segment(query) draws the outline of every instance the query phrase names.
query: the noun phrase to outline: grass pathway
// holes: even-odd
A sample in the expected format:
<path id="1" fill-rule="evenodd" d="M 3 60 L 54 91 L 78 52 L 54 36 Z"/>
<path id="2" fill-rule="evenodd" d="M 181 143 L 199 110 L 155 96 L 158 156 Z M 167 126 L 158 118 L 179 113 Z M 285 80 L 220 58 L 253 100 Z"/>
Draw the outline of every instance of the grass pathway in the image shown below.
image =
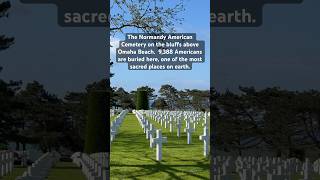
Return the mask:
<path id="1" fill-rule="evenodd" d="M 82 172 L 80 168 L 75 165 L 74 163 L 70 162 L 58 162 L 50 171 L 49 173 L 48 180 L 86 180 L 86 179 Z"/>
<path id="2" fill-rule="evenodd" d="M 194 143 L 190 145 L 186 145 L 186 136 L 184 132 L 180 138 L 176 138 L 176 132 L 171 134 L 164 130 L 164 136 L 168 136 L 168 142 L 163 145 L 163 159 L 160 163 L 155 160 L 156 153 L 156 149 L 149 148 L 149 140 L 146 139 L 142 129 L 139 124 L 139 123 L 134 114 L 129 113 L 124 120 L 119 129 L 119 132 L 111 146 L 111 162 L 110 166 L 111 170 L 111 179 L 179 179 L 183 180 L 192 179 L 209 179 L 209 160 L 203 157 L 202 153 L 203 149 L 202 142 L 198 140 L 198 135 L 194 135 L 193 139 Z"/>
<path id="3" fill-rule="evenodd" d="M 111 117 L 110 118 L 110 122 L 114 121 L 116 118 L 118 114 L 115 115 Z"/>
<path id="4" fill-rule="evenodd" d="M 22 175 L 26 169 L 25 167 L 14 167 L 13 172 L 10 174 L 6 176 L 2 177 L 0 177 L 0 180 L 15 180 L 15 178 Z"/>

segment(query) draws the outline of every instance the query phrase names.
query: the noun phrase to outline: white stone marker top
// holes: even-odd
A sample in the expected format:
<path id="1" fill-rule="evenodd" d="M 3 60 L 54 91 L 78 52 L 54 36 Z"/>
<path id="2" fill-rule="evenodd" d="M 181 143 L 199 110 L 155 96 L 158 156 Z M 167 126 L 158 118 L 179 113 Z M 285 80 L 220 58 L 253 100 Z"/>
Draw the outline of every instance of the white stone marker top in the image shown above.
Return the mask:
<path id="1" fill-rule="evenodd" d="M 185 130 L 183 131 L 187 133 L 187 144 L 191 144 L 192 134 L 194 131 L 194 127 L 193 129 L 190 125 L 190 123 L 188 120 L 187 124 L 187 128 L 183 129 Z"/>
<path id="2" fill-rule="evenodd" d="M 113 130 L 111 130 L 110 133 L 110 137 L 111 143 L 115 138 L 115 134 L 116 136 L 117 132 Z"/>
<path id="3" fill-rule="evenodd" d="M 153 146 L 155 143 L 156 147 L 156 159 L 157 161 L 161 161 L 162 159 L 162 144 L 167 142 L 167 137 L 162 137 L 162 134 L 161 129 L 157 129 L 159 130 L 156 130 L 156 134 L 157 134 L 156 138 L 152 138 L 152 142 Z"/>
<path id="4" fill-rule="evenodd" d="M 208 124 L 208 116 L 206 111 L 204 114 L 204 121 L 202 125 L 205 126 L 209 125 Z"/>
<path id="5" fill-rule="evenodd" d="M 205 125 L 203 135 L 199 136 L 199 138 L 202 142 L 203 140 L 204 146 L 204 150 L 203 154 L 206 158 L 207 157 L 209 153 L 208 154 L 209 150 L 209 136 L 208 129 Z"/>
<path id="6" fill-rule="evenodd" d="M 153 124 L 150 124 L 150 127 L 148 132 L 149 138 L 148 138 L 150 141 L 150 145 L 149 143 L 150 148 L 154 148 L 152 147 L 154 146 L 152 141 L 153 137 L 153 134 L 156 133 L 156 130 L 153 126 Z"/>

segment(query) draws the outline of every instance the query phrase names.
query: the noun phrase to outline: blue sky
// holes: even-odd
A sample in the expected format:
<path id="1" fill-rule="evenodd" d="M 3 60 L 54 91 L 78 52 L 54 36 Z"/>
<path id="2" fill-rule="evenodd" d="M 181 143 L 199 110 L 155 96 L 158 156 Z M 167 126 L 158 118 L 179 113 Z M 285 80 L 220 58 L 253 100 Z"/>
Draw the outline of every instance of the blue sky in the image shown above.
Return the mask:
<path id="1" fill-rule="evenodd" d="M 264 21 L 262 26 L 257 28 L 215 28 L 214 35 L 215 39 L 211 41 L 215 46 L 211 65 L 213 86 L 219 90 L 236 90 L 238 86 L 254 86 L 258 88 L 277 86 L 288 89 L 295 90 L 320 89 L 320 60 L 320 41 L 319 0 L 304 0 L 303 4 L 281 5 L 268 5 L 264 7 Z M 53 5 L 39 5 L 23 4 L 18 0 L 11 0 L 12 5 L 9 18 L 0 18 L 0 34 L 16 37 L 16 42 L 12 47 L 0 53 L 0 64 L 4 69 L 0 74 L 0 78 L 6 80 L 21 80 L 25 83 L 36 80 L 43 84 L 48 91 L 62 96 L 68 91 L 83 91 L 88 84 L 106 77 L 107 72 L 106 65 L 107 54 L 104 28 L 74 28 L 60 27 L 57 22 L 57 7 Z M 182 32 L 196 32 L 199 40 L 206 40 L 207 59 L 205 64 L 194 64 L 192 71 L 127 71 L 127 64 L 115 64 L 111 70 L 116 73 L 112 80 L 112 86 L 124 87 L 128 91 L 143 85 L 148 85 L 158 90 L 161 84 L 168 83 L 172 84 L 179 89 L 190 88 L 209 89 L 209 83 L 209 11 L 209 0 L 186 0 L 186 10 L 181 16 L 185 18 L 184 25 L 177 28 Z"/>
<path id="2" fill-rule="evenodd" d="M 122 87 L 128 91 L 134 90 L 139 87 L 147 85 L 157 90 L 164 84 L 170 84 L 180 90 L 185 89 L 209 89 L 210 85 L 210 22 L 210 0 L 204 0 L 199 3 L 199 1 L 193 0 L 187 0 L 185 3 L 185 11 L 180 14 L 184 19 L 183 24 L 176 27 L 177 32 L 186 33 L 197 33 L 197 40 L 204 40 L 206 49 L 206 58 L 204 63 L 193 63 L 192 70 L 182 71 L 143 71 L 136 71 L 128 70 L 127 64 L 119 63 L 115 62 L 110 71 L 116 74 L 111 80 L 111 87 Z M 119 40 L 124 40 L 124 35 L 118 35 L 115 37 L 111 37 L 112 45 L 117 46 Z M 111 51 L 111 59 L 115 59 L 115 47 Z"/>
<path id="3" fill-rule="evenodd" d="M 320 63 L 319 59 L 320 55 L 320 27 L 319 14 L 320 0 L 304 0 L 302 4 L 281 4 L 265 5 L 263 11 L 263 22 L 262 26 L 255 28 L 215 28 L 213 35 L 215 39 L 213 40 L 214 52 L 212 59 L 212 77 L 213 85 L 217 90 L 222 91 L 228 89 L 234 91 L 238 90 L 238 86 L 253 86 L 258 89 L 277 86 L 285 89 L 302 91 L 312 89 L 320 89 L 320 70 L 319 72 Z"/>

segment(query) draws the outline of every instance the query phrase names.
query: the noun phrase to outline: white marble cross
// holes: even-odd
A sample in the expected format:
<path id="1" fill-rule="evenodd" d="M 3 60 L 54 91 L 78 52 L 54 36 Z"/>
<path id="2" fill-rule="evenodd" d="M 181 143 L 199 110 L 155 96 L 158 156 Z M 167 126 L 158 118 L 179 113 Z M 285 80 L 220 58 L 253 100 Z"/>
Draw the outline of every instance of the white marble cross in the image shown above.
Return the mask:
<path id="1" fill-rule="evenodd" d="M 156 134 L 157 134 L 156 138 L 152 138 L 152 144 L 155 145 L 156 145 L 156 159 L 157 161 L 161 161 L 162 159 L 162 143 L 166 143 L 167 141 L 167 137 L 162 137 L 162 134 L 161 129 L 157 129 L 159 130 L 156 130 Z"/>
<path id="2" fill-rule="evenodd" d="M 167 126 L 167 115 L 164 120 L 164 127 L 166 130 Z"/>
<path id="3" fill-rule="evenodd" d="M 154 130 L 153 124 L 149 123 L 149 128 L 147 130 L 146 135 L 146 139 L 148 139 L 152 138 L 153 134 L 154 132 L 155 134 L 155 128 Z"/>
<path id="4" fill-rule="evenodd" d="M 110 131 L 110 135 L 111 141 L 112 143 L 115 138 L 115 136 L 117 132 L 115 130 L 111 129 Z"/>
<path id="5" fill-rule="evenodd" d="M 194 131 L 194 129 L 190 126 L 190 122 L 188 120 L 187 124 L 187 128 L 183 129 L 185 130 L 183 131 L 187 133 L 187 144 L 191 144 L 192 138 L 192 134 Z"/>
<path id="6" fill-rule="evenodd" d="M 186 115 L 184 121 L 185 119 L 185 128 L 188 128 L 188 123 L 190 123 L 189 117 L 187 116 Z"/>
<path id="7" fill-rule="evenodd" d="M 7 151 L 0 151 L 0 179 L 3 176 L 8 174 L 12 172 L 13 168 L 14 161 L 13 152 Z"/>
<path id="8" fill-rule="evenodd" d="M 310 177 L 312 167 L 310 162 L 309 158 L 306 158 L 304 163 L 303 164 L 302 168 L 303 170 L 303 178 L 304 180 L 308 180 Z"/>
<path id="9" fill-rule="evenodd" d="M 205 112 L 204 115 L 204 121 L 202 125 L 203 126 L 207 126 L 208 124 L 207 119 L 208 121 L 207 117 L 208 119 L 207 114 L 207 112 Z"/>
<path id="10" fill-rule="evenodd" d="M 196 130 L 196 124 L 197 124 L 195 119 L 193 122 L 193 129 Z"/>
<path id="11" fill-rule="evenodd" d="M 116 130 L 116 127 L 114 122 L 111 122 L 110 129 L 112 130 Z"/>
<path id="12" fill-rule="evenodd" d="M 209 150 L 209 136 L 208 129 L 205 125 L 203 132 L 204 130 L 203 135 L 199 136 L 199 138 L 202 142 L 203 140 L 204 145 L 204 149 L 203 154 L 206 158 L 207 157 L 209 153 L 208 154 Z"/>
<path id="13" fill-rule="evenodd" d="M 144 128 L 143 126 L 144 130 L 144 133 L 146 133 L 146 135 L 149 128 L 149 121 L 145 119 Z"/>
<path id="14" fill-rule="evenodd" d="M 179 117 L 178 116 L 177 123 L 177 137 L 180 137 L 180 133 L 181 127 L 182 125 Z M 182 117 L 181 115 L 181 119 L 184 119 Z"/>
<path id="15" fill-rule="evenodd" d="M 149 133 L 150 147 L 151 148 L 153 148 L 154 147 L 152 139 L 153 139 L 153 134 L 156 133 L 156 129 L 154 128 L 152 124 L 150 124 L 150 128 L 148 132 Z"/>
<path id="16" fill-rule="evenodd" d="M 170 116 L 169 124 L 170 123 L 169 125 L 170 131 L 171 132 L 173 132 L 173 123 L 172 116 Z"/>
<path id="17" fill-rule="evenodd" d="M 140 118 L 137 119 L 141 121 L 139 121 L 140 123 L 142 128 L 144 129 L 145 125 L 145 120 L 144 119 L 140 117 Z"/>

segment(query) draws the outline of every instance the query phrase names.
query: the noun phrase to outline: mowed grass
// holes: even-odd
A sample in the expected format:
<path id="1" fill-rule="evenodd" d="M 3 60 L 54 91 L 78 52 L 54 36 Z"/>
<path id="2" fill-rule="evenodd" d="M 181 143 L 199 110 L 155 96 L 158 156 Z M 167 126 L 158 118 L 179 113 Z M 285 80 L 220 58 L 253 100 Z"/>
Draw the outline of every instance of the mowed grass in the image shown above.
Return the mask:
<path id="1" fill-rule="evenodd" d="M 1 180 L 15 180 L 18 176 L 22 176 L 23 174 L 26 170 L 26 168 L 24 167 L 14 167 L 13 172 L 10 174 L 3 177 L 0 177 Z"/>
<path id="2" fill-rule="evenodd" d="M 116 114 L 110 118 L 110 122 L 114 121 L 116 118 L 118 114 Z"/>
<path id="3" fill-rule="evenodd" d="M 296 175 L 292 175 L 290 180 L 303 180 L 303 175 L 295 174 Z M 232 179 L 229 180 L 241 180 L 240 176 L 237 174 L 233 174 L 233 175 Z M 320 176 L 318 175 L 313 175 L 311 179 L 309 180 L 320 180 Z M 267 180 L 267 178 L 268 177 L 264 176 L 260 179 L 263 180 Z"/>
<path id="4" fill-rule="evenodd" d="M 50 171 L 48 176 L 48 180 L 86 180 L 85 176 L 83 174 L 80 168 L 75 165 L 74 163 L 70 162 L 58 162 Z"/>
<path id="5" fill-rule="evenodd" d="M 203 142 L 199 140 L 199 135 L 202 134 L 203 128 L 198 128 L 193 135 L 192 144 L 188 145 L 186 135 L 181 127 L 181 136 L 179 139 L 176 135 L 176 128 L 172 134 L 168 129 L 163 129 L 163 136 L 168 137 L 168 142 L 164 144 L 162 149 L 163 157 L 161 162 L 156 161 L 156 148 L 149 148 L 149 140 L 147 140 L 139 123 L 134 114 L 129 113 L 126 117 L 121 126 L 115 140 L 111 143 L 110 174 L 111 179 L 179 179 L 183 180 L 194 179 L 209 179 L 209 160 L 203 156 Z M 151 120 L 149 120 L 159 128 L 162 127 L 157 123 Z"/>
<path id="6" fill-rule="evenodd" d="M 50 171 L 47 179 L 50 180 L 86 180 L 86 179 L 81 170 L 81 169 L 71 162 L 58 162 Z M 18 176 L 22 176 L 22 175 L 26 170 L 26 168 L 24 167 L 15 167 L 12 173 L 4 177 L 0 177 L 0 180 L 15 180 Z"/>

